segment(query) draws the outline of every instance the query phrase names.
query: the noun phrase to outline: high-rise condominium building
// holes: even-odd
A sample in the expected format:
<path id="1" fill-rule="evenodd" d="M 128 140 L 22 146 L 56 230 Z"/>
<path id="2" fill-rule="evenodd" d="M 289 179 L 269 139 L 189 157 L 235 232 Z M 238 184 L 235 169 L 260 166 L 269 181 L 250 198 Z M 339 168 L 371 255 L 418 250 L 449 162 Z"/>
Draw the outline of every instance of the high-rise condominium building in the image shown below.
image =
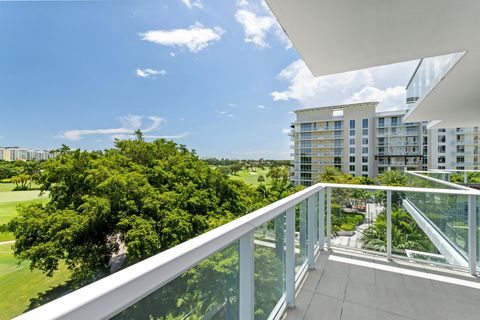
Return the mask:
<path id="1" fill-rule="evenodd" d="M 390 112 L 376 112 L 377 102 L 362 103 L 334 106 L 295 110 L 296 120 L 292 125 L 293 156 L 292 181 L 296 184 L 310 185 L 317 180 L 325 167 L 333 166 L 347 173 L 358 176 L 373 177 L 386 170 L 395 169 L 422 169 L 424 151 L 422 145 L 424 132 L 422 123 L 403 123 L 402 118 L 406 110 Z"/>
<path id="2" fill-rule="evenodd" d="M 295 110 L 296 120 L 292 125 L 293 154 L 294 158 L 293 165 L 292 180 L 297 184 L 309 185 L 318 178 L 324 167 L 329 166 L 334 166 L 348 173 L 359 176 L 374 176 L 375 124 L 376 118 L 375 109 L 378 102 L 367 102 L 347 105 Z"/>
<path id="3" fill-rule="evenodd" d="M 35 160 L 46 160 L 55 156 L 50 151 L 44 150 L 37 150 L 25 148 L 13 147 L 0 147 L 0 160 L 11 161 L 20 160 L 24 161 Z"/>

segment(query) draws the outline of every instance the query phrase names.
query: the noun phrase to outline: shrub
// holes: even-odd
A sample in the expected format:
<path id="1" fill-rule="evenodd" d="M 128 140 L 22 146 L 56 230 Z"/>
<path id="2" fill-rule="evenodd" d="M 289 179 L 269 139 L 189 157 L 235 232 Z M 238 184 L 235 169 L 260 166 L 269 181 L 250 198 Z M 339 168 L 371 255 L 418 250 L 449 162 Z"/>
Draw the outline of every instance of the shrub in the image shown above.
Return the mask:
<path id="1" fill-rule="evenodd" d="M 345 223 L 340 226 L 340 228 L 341 230 L 346 231 L 354 231 L 356 227 L 354 224 L 349 223 Z"/>
<path id="2" fill-rule="evenodd" d="M 0 183 L 11 183 L 11 179 L 9 178 L 5 178 L 7 179 L 2 179 L 1 178 Z"/>

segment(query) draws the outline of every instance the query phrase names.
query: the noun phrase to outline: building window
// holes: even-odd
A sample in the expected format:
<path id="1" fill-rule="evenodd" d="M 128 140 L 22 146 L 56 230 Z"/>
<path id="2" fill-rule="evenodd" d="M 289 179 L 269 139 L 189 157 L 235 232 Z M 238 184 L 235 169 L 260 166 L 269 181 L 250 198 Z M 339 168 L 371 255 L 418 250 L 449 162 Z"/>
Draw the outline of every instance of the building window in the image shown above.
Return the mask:
<path id="1" fill-rule="evenodd" d="M 391 125 L 393 126 L 397 126 L 398 124 L 398 117 L 392 117 L 391 120 Z"/>
<path id="2" fill-rule="evenodd" d="M 362 154 L 368 154 L 368 147 L 362 147 Z"/>
<path id="3" fill-rule="evenodd" d="M 355 165 L 351 165 L 349 166 L 350 172 L 355 172 Z"/>
<path id="4" fill-rule="evenodd" d="M 446 161 L 446 160 L 445 156 L 439 156 L 438 159 L 438 163 L 445 163 Z"/>
<path id="5" fill-rule="evenodd" d="M 438 129 L 438 132 L 441 133 L 445 133 L 446 131 L 446 129 L 444 128 L 442 129 Z"/>
<path id="6" fill-rule="evenodd" d="M 350 137 L 355 136 L 355 129 L 351 129 L 350 132 L 350 136 L 352 136 Z"/>
<path id="7" fill-rule="evenodd" d="M 340 129 L 342 128 L 342 124 L 341 121 L 335 121 L 334 124 L 334 128 L 336 129 Z"/>
<path id="8" fill-rule="evenodd" d="M 457 163 L 464 163 L 464 160 L 465 162 L 464 156 L 458 156 L 456 157 Z"/>
<path id="9" fill-rule="evenodd" d="M 438 166 L 438 169 L 442 169 L 442 170 L 446 168 L 445 166 Z"/>
<path id="10" fill-rule="evenodd" d="M 463 166 L 457 166 L 456 169 L 459 170 L 463 170 L 466 168 Z"/>
<path id="11" fill-rule="evenodd" d="M 385 119 L 383 118 L 379 118 L 378 121 L 379 121 L 378 126 L 380 127 L 384 127 L 384 125 Z"/>
<path id="12" fill-rule="evenodd" d="M 368 119 L 362 119 L 362 127 L 363 129 L 368 128 Z"/>
<path id="13" fill-rule="evenodd" d="M 368 136 L 368 129 L 362 129 L 362 135 L 364 136 Z"/>
<path id="14" fill-rule="evenodd" d="M 364 172 L 368 172 L 368 165 L 362 165 L 362 171 Z"/>
<path id="15" fill-rule="evenodd" d="M 355 147 L 350 147 L 350 154 L 355 154 Z"/>
<path id="16" fill-rule="evenodd" d="M 362 144 L 367 145 L 368 145 L 368 138 L 362 138 Z"/>
<path id="17" fill-rule="evenodd" d="M 395 135 L 396 133 L 396 129 L 398 128 L 391 128 L 391 134 Z"/>
<path id="18" fill-rule="evenodd" d="M 438 138 L 438 142 L 441 143 L 445 143 L 446 139 L 446 136 L 444 135 L 439 135 Z"/>
<path id="19" fill-rule="evenodd" d="M 312 129 L 312 123 L 301 123 L 300 126 L 301 130 L 304 131 L 308 131 Z"/>
<path id="20" fill-rule="evenodd" d="M 368 157 L 366 156 L 362 156 L 362 162 L 364 163 L 368 163 Z"/>
<path id="21" fill-rule="evenodd" d="M 354 138 L 350 138 L 350 145 L 355 145 L 355 139 Z"/>
<path id="22" fill-rule="evenodd" d="M 457 148 L 457 153 L 464 153 L 465 151 L 465 146 L 463 145 L 458 145 Z"/>
<path id="23" fill-rule="evenodd" d="M 351 163 L 354 163 L 355 161 L 355 156 L 350 156 L 350 157 L 349 159 Z"/>
<path id="24" fill-rule="evenodd" d="M 355 129 L 355 120 L 353 119 L 351 120 L 350 121 L 350 129 Z"/>
<path id="25" fill-rule="evenodd" d="M 440 146 L 438 146 L 438 153 L 445 153 L 446 149 L 444 145 Z"/>

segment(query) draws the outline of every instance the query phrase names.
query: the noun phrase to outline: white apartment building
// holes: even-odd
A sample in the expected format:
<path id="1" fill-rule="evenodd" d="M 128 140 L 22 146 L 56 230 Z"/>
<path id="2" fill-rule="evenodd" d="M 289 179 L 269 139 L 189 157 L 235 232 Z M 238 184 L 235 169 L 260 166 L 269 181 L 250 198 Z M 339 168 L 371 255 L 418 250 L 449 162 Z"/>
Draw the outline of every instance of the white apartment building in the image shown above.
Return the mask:
<path id="1" fill-rule="evenodd" d="M 422 145 L 424 133 L 422 123 L 417 122 L 411 123 L 406 123 L 402 121 L 402 117 L 406 113 L 406 109 L 401 111 L 383 112 L 376 113 L 375 151 L 376 167 L 374 171 L 376 175 L 390 169 L 413 170 L 422 169 L 423 164 L 424 152 Z"/>
<path id="2" fill-rule="evenodd" d="M 345 105 L 295 110 L 296 120 L 292 125 L 291 133 L 293 144 L 293 161 L 292 180 L 297 184 L 309 185 L 318 178 L 324 167 L 333 166 L 353 175 L 360 176 L 374 176 L 375 125 L 376 117 L 375 110 L 377 101 Z"/>
<path id="3" fill-rule="evenodd" d="M 0 159 L 7 161 L 14 161 L 19 160 L 24 161 L 35 160 L 39 161 L 40 160 L 46 160 L 55 156 L 54 154 L 47 150 L 38 150 L 26 148 L 14 147 L 0 147 Z"/>

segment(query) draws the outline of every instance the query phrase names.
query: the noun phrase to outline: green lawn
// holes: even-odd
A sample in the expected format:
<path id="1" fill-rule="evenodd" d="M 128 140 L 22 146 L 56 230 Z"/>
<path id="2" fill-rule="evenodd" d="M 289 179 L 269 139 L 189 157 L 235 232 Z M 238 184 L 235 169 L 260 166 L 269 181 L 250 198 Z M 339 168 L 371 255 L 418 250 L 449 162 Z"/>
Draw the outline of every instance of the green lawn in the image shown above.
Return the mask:
<path id="1" fill-rule="evenodd" d="M 29 204 L 38 202 L 42 203 L 46 203 L 48 199 L 46 194 L 39 196 L 39 191 L 18 191 L 14 192 L 13 191 L 9 192 L 0 192 L 0 225 L 4 224 L 11 220 L 17 213 L 17 207 L 20 205 Z M 0 242 L 14 239 L 13 238 L 13 235 L 9 233 L 0 233 Z"/>
<path id="2" fill-rule="evenodd" d="M 47 277 L 38 270 L 30 271 L 27 263 L 17 264 L 16 260 L 13 256 L 10 244 L 0 245 L 0 320 L 8 319 L 21 314 L 44 298 L 45 294 L 53 293 L 57 290 L 51 290 L 67 281 L 71 275 L 63 264 L 58 271 L 51 277 Z"/>
<path id="3" fill-rule="evenodd" d="M 5 192 L 12 191 L 12 190 L 15 186 L 15 184 L 11 183 L 0 183 L 0 192 Z"/>
<path id="4" fill-rule="evenodd" d="M 269 169 L 258 169 L 255 171 L 243 170 L 238 172 L 236 175 L 230 175 L 231 178 L 236 180 L 240 180 L 248 184 L 255 185 L 255 186 L 259 184 L 258 181 L 258 177 L 261 175 L 266 179 L 265 182 L 268 186 L 269 183 L 270 185 L 271 179 L 267 178 L 266 175 L 268 173 Z"/>
<path id="5" fill-rule="evenodd" d="M 27 263 L 18 264 L 12 253 L 11 244 L 0 245 L 0 320 L 9 319 L 24 312 L 28 309 L 40 304 L 46 299 L 58 295 L 63 290 L 68 290 L 68 286 L 60 286 L 69 279 L 70 275 L 66 267 L 62 265 L 59 271 L 56 272 L 53 277 L 47 277 L 38 270 L 30 271 Z M 8 223 L 17 213 L 17 206 L 39 202 L 44 203 L 48 202 L 48 196 L 45 194 L 40 197 L 38 191 L 19 191 L 15 192 L 6 190 L 5 184 L 0 184 L 3 189 L 0 193 L 0 224 Z M 0 233 L 0 242 L 9 240 L 13 240 L 13 235 L 9 233 Z"/>

